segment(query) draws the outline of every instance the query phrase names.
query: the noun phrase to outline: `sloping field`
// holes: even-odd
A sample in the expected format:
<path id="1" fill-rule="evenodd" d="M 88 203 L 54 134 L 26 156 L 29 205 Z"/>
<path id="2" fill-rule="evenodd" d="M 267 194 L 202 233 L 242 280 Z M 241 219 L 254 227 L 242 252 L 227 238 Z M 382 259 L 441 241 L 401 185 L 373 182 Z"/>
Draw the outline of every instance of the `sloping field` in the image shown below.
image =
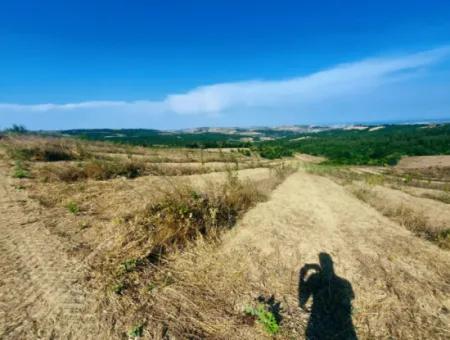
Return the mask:
<path id="1" fill-rule="evenodd" d="M 328 179 L 300 172 L 290 176 L 273 194 L 270 201 L 260 204 L 246 214 L 237 227 L 226 236 L 222 245 L 211 254 L 210 250 L 202 251 L 196 256 L 185 256 L 174 263 L 171 270 L 179 272 L 180 287 L 176 291 L 183 287 L 183 297 L 194 306 L 198 305 L 204 307 L 201 311 L 195 308 L 179 311 L 176 319 L 185 320 L 188 314 L 200 315 L 198 322 L 204 325 L 205 336 L 217 336 L 221 338 L 271 338 L 244 324 L 238 318 L 246 307 L 257 304 L 258 297 L 273 298 L 282 306 L 282 317 L 280 338 L 303 338 L 306 330 L 322 337 L 328 334 L 330 327 L 316 328 L 308 324 L 308 320 L 322 315 L 323 309 L 329 308 L 337 313 L 346 313 L 353 323 L 339 328 L 349 331 L 353 328 L 360 338 L 425 338 L 444 339 L 449 337 L 450 279 L 450 253 L 418 238 L 401 226 L 384 217 L 374 209 L 358 200 L 337 184 Z M 302 288 L 299 278 L 300 269 L 310 263 L 318 263 L 320 253 L 327 253 L 333 262 L 335 274 L 348 282 L 353 289 L 342 295 L 338 283 L 321 307 L 320 295 L 311 297 L 316 307 L 312 307 L 313 314 L 299 308 L 299 295 Z M 194 288 L 181 284 L 188 278 L 196 278 L 205 285 Z M 163 300 L 167 301 L 175 297 L 172 290 L 162 291 Z M 353 305 L 350 311 L 336 302 L 337 297 Z M 205 303 L 200 292 L 204 292 L 209 303 Z M 224 309 L 230 317 L 223 316 Z"/>
<path id="2" fill-rule="evenodd" d="M 438 156 L 423 156 L 405 157 L 400 160 L 396 167 L 402 169 L 412 169 L 432 167 L 450 167 L 450 155 L 440 155 Z"/>
<path id="3" fill-rule="evenodd" d="M 248 211 L 233 216 L 238 218 L 213 239 L 202 233 L 181 247 L 173 241 L 171 251 L 155 261 L 153 252 L 147 257 L 157 221 L 173 222 L 172 226 L 188 227 L 198 211 L 188 211 L 188 204 L 211 201 L 223 204 L 224 191 L 208 197 L 206 192 L 222 188 L 220 184 L 237 181 L 226 172 L 186 176 L 141 176 L 132 179 L 121 177 L 104 180 L 85 180 L 74 182 L 47 182 L 32 178 L 12 179 L 7 159 L 5 155 L 0 167 L 0 307 L 0 339 L 124 339 L 136 337 L 151 339 L 270 339 L 335 338 L 355 339 L 448 339 L 450 335 L 450 252 L 422 238 L 392 218 L 385 217 L 382 211 L 356 197 L 349 188 L 330 179 L 299 170 L 287 177 L 266 199 L 245 203 Z M 436 219 L 446 225 L 445 203 L 412 196 L 397 190 L 374 186 L 377 195 L 386 196 L 393 203 L 433 208 Z M 277 169 L 256 168 L 235 172 L 242 181 L 251 181 L 256 189 L 268 192 L 274 188 L 273 174 Z M 188 182 L 191 192 L 180 196 L 173 215 L 161 204 L 163 193 Z M 213 225 L 216 220 L 216 209 L 226 207 L 210 205 L 205 208 Z M 174 216 L 183 216 L 180 220 L 170 220 Z"/>

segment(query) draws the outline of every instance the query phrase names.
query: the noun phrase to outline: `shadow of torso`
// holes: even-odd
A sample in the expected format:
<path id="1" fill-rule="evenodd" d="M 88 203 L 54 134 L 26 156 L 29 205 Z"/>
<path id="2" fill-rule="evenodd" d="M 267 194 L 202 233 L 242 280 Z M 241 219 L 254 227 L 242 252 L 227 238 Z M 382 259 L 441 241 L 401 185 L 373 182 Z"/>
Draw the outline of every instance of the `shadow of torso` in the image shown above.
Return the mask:
<path id="1" fill-rule="evenodd" d="M 322 272 L 312 274 L 307 280 L 301 279 L 299 289 L 299 303 L 302 308 L 311 296 L 313 300 L 312 304 L 310 317 L 305 334 L 306 338 L 311 340 L 328 339 L 357 339 L 352 320 L 352 306 L 351 302 L 354 296 L 351 284 L 346 280 L 334 274 L 326 275 Z"/>

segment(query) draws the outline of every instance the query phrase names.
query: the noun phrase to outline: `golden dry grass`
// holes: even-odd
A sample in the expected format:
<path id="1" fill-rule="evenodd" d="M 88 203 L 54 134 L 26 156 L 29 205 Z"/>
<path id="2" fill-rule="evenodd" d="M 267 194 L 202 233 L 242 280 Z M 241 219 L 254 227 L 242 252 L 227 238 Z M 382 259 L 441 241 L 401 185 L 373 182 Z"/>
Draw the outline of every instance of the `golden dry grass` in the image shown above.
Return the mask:
<path id="1" fill-rule="evenodd" d="M 6 146 L 27 144 L 26 148 L 44 150 L 46 143 L 59 145 L 75 158 L 50 163 L 45 157 L 29 157 L 22 161 L 30 172 L 29 178 L 14 179 L 11 196 L 30 197 L 37 206 L 25 213 L 19 206 L 7 209 L 8 229 L 22 228 L 41 241 L 35 249 L 43 249 L 43 258 L 68 257 L 71 264 L 82 264 L 88 271 L 76 277 L 76 282 L 90 292 L 94 310 L 80 331 L 69 334 L 73 338 L 85 339 L 94 334 L 101 339 L 126 339 L 133 333 L 151 339 L 189 338 L 194 339 L 272 339 L 261 324 L 246 315 L 245 310 L 271 298 L 281 305 L 281 327 L 275 339 L 303 339 L 310 314 L 297 307 L 298 271 L 303 264 L 315 261 L 318 253 L 325 250 L 335 258 L 336 271 L 352 283 L 356 296 L 352 318 L 360 338 L 446 338 L 449 302 L 447 237 L 442 226 L 415 208 L 415 199 L 430 208 L 437 201 L 440 210 L 446 203 L 415 196 L 402 205 L 404 197 L 390 192 L 391 202 L 385 198 L 393 185 L 410 186 L 376 169 L 356 170 L 346 167 L 305 166 L 314 175 L 296 170 L 294 160 L 269 163 L 252 156 L 247 159 L 223 156 L 220 150 L 157 149 L 82 142 L 83 157 L 72 140 L 25 140 L 5 141 Z M 60 317 L 51 315 L 51 322 L 31 318 L 19 308 L 16 318 L 23 323 L 16 338 L 24 338 L 22 330 L 64 338 L 64 322 Z M 58 267 L 55 260 L 56 268 L 44 275 L 45 282 L 60 282 L 55 275 L 70 270 L 68 265 Z M 2 174 L 11 173 L 15 162 L 0 151 Z M 51 292 L 42 295 L 43 303 L 57 309 L 59 300 Z M 30 243 L 25 232 L 14 244 Z M 137 176 L 127 174 L 128 166 L 139 169 Z M 17 258 L 13 246 L 6 260 Z M 19 213 L 23 215 L 17 222 L 13 220 Z M 45 239 L 52 240 L 52 245 L 45 245 Z M 440 248 L 421 238 L 440 244 Z M 70 306 L 74 303 L 66 293 Z M 334 182 L 315 174 L 332 178 Z M 20 286 L 14 296 L 20 296 Z M 359 199 L 348 193 L 352 190 Z M 33 299 L 31 306 L 39 306 Z M 57 289 L 64 291 L 62 283 Z"/>
<path id="2" fill-rule="evenodd" d="M 68 139 L 26 137 L 9 139 L 4 143 L 10 160 L 20 159 L 30 171 L 30 178 L 22 179 L 20 187 L 40 204 L 42 217 L 50 233 L 72 245 L 70 255 L 90 264 L 89 283 L 101 301 L 100 308 L 110 310 L 118 320 L 105 320 L 106 331 L 116 338 L 133 324 L 138 316 L 144 318 L 151 311 L 156 314 L 156 309 L 145 304 L 142 289 L 148 295 L 150 278 L 152 287 L 166 287 L 172 284 L 171 274 L 165 273 L 169 259 L 187 252 L 198 242 L 204 242 L 205 247 L 213 246 L 219 241 L 221 233 L 233 226 L 243 213 L 260 201 L 265 200 L 271 191 L 290 173 L 296 170 L 291 165 L 274 162 L 263 162 L 253 158 L 238 163 L 236 156 L 223 156 L 221 151 L 215 151 L 210 156 L 208 151 L 168 150 L 155 156 L 154 150 L 127 148 L 123 150 L 109 145 L 78 143 Z M 136 310 L 132 321 L 129 314 L 121 314 L 121 310 Z M 180 323 L 180 334 L 188 332 L 187 326 Z M 219 166 L 209 167 L 207 162 L 219 161 Z M 58 159 L 52 158 L 54 150 L 59 150 Z M 170 322 L 167 310 L 163 308 L 164 316 Z M 267 170 L 263 175 L 261 166 L 265 166 Z M 110 322 L 122 327 L 117 330 Z M 239 177 L 247 171 L 246 178 Z M 126 152 L 125 157 L 120 156 L 121 152 Z M 171 325 L 173 332 L 178 327 Z"/>

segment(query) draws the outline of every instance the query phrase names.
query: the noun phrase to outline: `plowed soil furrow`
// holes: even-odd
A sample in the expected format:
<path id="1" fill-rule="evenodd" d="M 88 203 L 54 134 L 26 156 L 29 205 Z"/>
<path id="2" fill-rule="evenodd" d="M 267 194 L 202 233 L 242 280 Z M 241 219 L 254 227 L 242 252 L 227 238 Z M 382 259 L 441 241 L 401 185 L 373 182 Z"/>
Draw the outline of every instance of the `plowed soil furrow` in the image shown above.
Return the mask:
<path id="1" fill-rule="evenodd" d="M 89 311 L 92 304 L 89 295 L 83 284 L 86 268 L 68 255 L 64 244 L 57 236 L 50 234 L 43 223 L 39 222 L 38 214 L 32 202 L 28 201 L 24 193 L 18 191 L 13 188 L 4 169 L 0 171 L 0 196 L 2 200 L 0 207 L 0 268 L 1 272 L 0 283 L 0 338 L 5 339 L 70 338 L 84 339 L 96 337 L 95 331 L 95 325 L 92 321 L 92 315 Z"/>

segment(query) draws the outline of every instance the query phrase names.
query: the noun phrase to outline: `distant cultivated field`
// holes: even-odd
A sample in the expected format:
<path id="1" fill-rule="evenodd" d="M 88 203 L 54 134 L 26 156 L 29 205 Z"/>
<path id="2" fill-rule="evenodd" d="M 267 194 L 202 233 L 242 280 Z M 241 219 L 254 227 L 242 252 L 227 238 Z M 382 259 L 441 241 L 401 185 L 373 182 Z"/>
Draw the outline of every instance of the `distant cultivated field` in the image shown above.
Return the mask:
<path id="1" fill-rule="evenodd" d="M 398 168 L 407 169 L 412 169 L 432 167 L 446 167 L 450 168 L 450 155 L 441 155 L 437 156 L 425 156 L 405 157 L 401 159 L 397 165 Z"/>

